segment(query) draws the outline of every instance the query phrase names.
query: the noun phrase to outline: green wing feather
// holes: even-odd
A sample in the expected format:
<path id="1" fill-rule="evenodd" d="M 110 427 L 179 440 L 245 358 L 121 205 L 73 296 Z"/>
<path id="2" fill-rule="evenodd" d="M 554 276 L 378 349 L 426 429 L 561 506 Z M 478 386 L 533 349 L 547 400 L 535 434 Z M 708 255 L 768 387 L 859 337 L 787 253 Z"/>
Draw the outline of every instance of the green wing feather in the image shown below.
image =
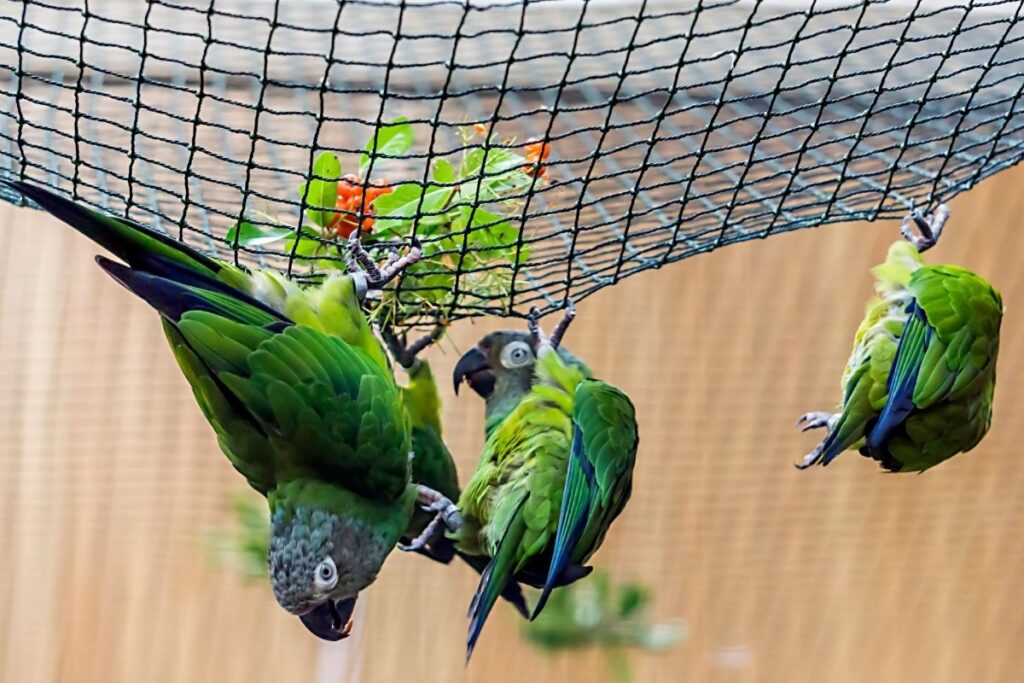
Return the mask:
<path id="1" fill-rule="evenodd" d="M 430 365 L 425 361 L 420 360 L 407 371 L 409 381 L 401 390 L 402 402 L 408 416 L 412 432 L 413 453 L 412 472 L 413 480 L 440 492 L 452 500 L 457 500 L 459 495 L 458 477 L 454 461 L 443 440 L 440 397 Z"/>
<path id="2" fill-rule="evenodd" d="M 537 381 L 518 405 L 491 429 L 475 473 L 460 497 L 464 525 L 458 536 L 459 550 L 492 558 L 480 581 L 471 611 L 468 651 L 472 650 L 501 586 L 513 579 L 543 587 L 550 574 L 552 587 L 576 580 L 590 571 L 580 565 L 599 547 L 609 526 L 628 499 L 637 443 L 635 416 L 632 405 L 620 391 L 602 382 L 587 380 L 581 368 L 565 362 L 556 354 L 548 354 L 537 363 Z M 557 533 L 560 525 L 578 532 L 563 534 L 561 558 L 565 559 L 552 575 L 550 568 L 559 543 Z M 582 460 L 571 465 L 574 456 Z"/>
<path id="3" fill-rule="evenodd" d="M 187 312 L 170 335 L 183 369 L 215 429 L 229 459 L 261 491 L 276 481 L 311 475 L 374 499 L 394 499 L 401 495 L 409 481 L 409 433 L 394 382 L 366 353 L 315 329 L 300 325 L 277 331 L 255 330 L 206 311 Z"/>
<path id="4" fill-rule="evenodd" d="M 624 507 L 631 493 L 632 473 L 639 441 L 634 407 L 626 395 L 616 388 L 601 381 L 584 379 L 575 391 L 573 416 L 574 436 L 566 477 L 552 557 L 542 593 L 533 613 L 533 618 L 540 614 L 552 590 L 566 581 L 566 573 L 569 568 L 583 564 L 600 545 L 608 528 Z"/>
<path id="5" fill-rule="evenodd" d="M 46 188 L 19 181 L 7 184 L 24 196 L 100 245 L 134 268 L 165 275 L 168 269 L 176 268 L 204 276 L 249 294 L 251 290 L 248 274 L 239 268 L 204 255 L 181 242 L 128 219 L 111 216 L 81 205 Z"/>
<path id="6" fill-rule="evenodd" d="M 386 353 L 374 335 L 362 312 L 353 277 L 335 272 L 314 286 L 302 287 L 272 270 L 246 270 L 207 256 L 180 241 L 128 219 L 108 215 L 77 203 L 46 188 L 22 182 L 15 182 L 8 185 L 52 214 L 115 255 L 137 272 L 200 288 L 212 299 L 216 291 L 225 299 L 220 303 L 228 307 L 232 298 L 239 298 L 276 316 L 297 323 L 305 324 L 343 339 L 351 345 L 359 347 L 383 369 L 389 368 Z"/>
<path id="7" fill-rule="evenodd" d="M 884 270 L 877 269 L 880 293 L 887 296 L 873 303 L 859 332 L 848 372 L 842 414 L 824 442 L 821 461 L 825 465 L 846 448 L 857 447 L 892 471 L 920 471 L 975 446 L 989 429 L 1002 310 L 1002 299 L 989 283 L 972 272 L 954 265 L 918 266 L 908 270 L 893 260 L 894 246 Z"/>
<path id="8" fill-rule="evenodd" d="M 956 266 L 931 266 L 915 272 L 909 288 L 923 310 L 938 342 L 922 361 L 919 379 L 914 391 L 914 405 L 923 409 L 943 400 L 956 400 L 976 390 L 979 382 L 993 370 L 998 351 L 1002 309 L 1002 299 L 989 283 L 970 271 Z"/>

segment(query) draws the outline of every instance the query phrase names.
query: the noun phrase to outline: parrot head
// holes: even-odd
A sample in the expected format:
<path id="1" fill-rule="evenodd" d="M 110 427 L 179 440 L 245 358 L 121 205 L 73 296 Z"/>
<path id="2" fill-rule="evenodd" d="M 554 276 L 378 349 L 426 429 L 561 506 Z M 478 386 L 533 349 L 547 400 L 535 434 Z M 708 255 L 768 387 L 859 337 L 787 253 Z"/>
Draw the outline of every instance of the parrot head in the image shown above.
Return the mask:
<path id="1" fill-rule="evenodd" d="M 500 331 L 485 335 L 475 347 L 462 356 L 455 366 L 453 375 L 454 389 L 457 394 L 462 381 L 466 382 L 473 391 L 486 400 L 490 400 L 495 394 L 503 396 L 509 393 L 525 393 L 531 386 L 536 357 L 529 333 L 512 331 Z"/>
<path id="2" fill-rule="evenodd" d="M 497 331 L 484 336 L 475 347 L 462 356 L 456 365 L 453 374 L 454 388 L 457 394 L 463 380 L 480 396 L 488 402 L 488 406 L 505 401 L 516 402 L 529 391 L 533 383 L 536 360 L 536 350 L 530 333 L 525 331 Z M 556 351 L 566 363 L 585 367 L 581 362 L 564 348 L 560 346 Z"/>
<path id="3" fill-rule="evenodd" d="M 353 612 L 359 591 L 372 583 L 389 548 L 382 550 L 376 534 L 370 525 L 323 509 L 301 506 L 290 509 L 279 508 L 272 514 L 271 535 L 268 556 L 269 572 L 274 594 L 281 606 L 290 613 L 299 616 L 306 628 L 321 639 L 333 641 L 342 639 L 351 634 Z"/>

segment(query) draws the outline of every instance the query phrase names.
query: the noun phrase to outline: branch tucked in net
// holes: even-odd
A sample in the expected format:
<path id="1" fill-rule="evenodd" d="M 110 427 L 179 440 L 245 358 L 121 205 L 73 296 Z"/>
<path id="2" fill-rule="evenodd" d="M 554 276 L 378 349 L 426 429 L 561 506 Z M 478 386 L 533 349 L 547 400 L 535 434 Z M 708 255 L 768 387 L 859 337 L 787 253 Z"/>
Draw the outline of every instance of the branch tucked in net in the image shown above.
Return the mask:
<path id="1" fill-rule="evenodd" d="M 0 175 L 43 182 L 107 210 L 142 220 L 221 258 L 280 268 L 306 278 L 342 261 L 333 239 L 356 228 L 379 255 L 416 240 L 429 255 L 417 275 L 399 283 L 399 311 L 461 317 L 551 310 L 638 272 L 739 241 L 835 221 L 902 214 L 911 200 L 927 205 L 946 199 L 1022 158 L 1023 25 L 1019 0 L 778 2 L 725 0 L 586 2 L 575 1 L 191 0 L 0 0 Z"/>

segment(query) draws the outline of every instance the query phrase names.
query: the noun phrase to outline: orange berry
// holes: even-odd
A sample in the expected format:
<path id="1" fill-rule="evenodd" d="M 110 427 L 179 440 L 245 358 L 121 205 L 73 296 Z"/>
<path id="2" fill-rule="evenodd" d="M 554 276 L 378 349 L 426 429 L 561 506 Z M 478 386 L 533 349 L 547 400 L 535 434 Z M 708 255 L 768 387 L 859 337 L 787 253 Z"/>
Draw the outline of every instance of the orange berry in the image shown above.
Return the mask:
<path id="1" fill-rule="evenodd" d="M 544 176 L 546 172 L 546 164 L 551 152 L 551 146 L 549 142 L 533 141 L 524 147 L 525 156 L 529 164 L 522 169 L 528 176 L 539 178 Z"/>
<path id="2" fill-rule="evenodd" d="M 346 239 L 351 236 L 358 224 L 361 232 L 371 232 L 374 224 L 372 204 L 378 197 L 393 191 L 386 181 L 375 181 L 364 189 L 361 178 L 353 174 L 347 174 L 339 180 L 337 209 L 343 213 L 336 213 L 328 225 L 340 237 Z M 360 212 L 362 213 L 361 219 L 357 219 Z"/>

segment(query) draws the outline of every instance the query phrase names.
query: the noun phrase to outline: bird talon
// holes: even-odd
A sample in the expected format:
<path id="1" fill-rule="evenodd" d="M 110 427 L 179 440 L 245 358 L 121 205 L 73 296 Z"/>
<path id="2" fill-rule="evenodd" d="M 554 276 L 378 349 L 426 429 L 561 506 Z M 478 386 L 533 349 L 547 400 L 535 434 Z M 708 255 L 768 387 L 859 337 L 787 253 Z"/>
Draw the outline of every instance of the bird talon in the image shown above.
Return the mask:
<path id="1" fill-rule="evenodd" d="M 801 428 L 801 432 L 805 432 L 814 429 L 825 427 L 831 428 L 832 424 L 836 417 L 834 414 L 822 411 L 813 411 L 801 415 L 796 421 L 795 426 L 805 425 Z"/>
<path id="2" fill-rule="evenodd" d="M 822 457 L 822 450 L 821 446 L 818 446 L 806 456 L 802 462 L 798 463 L 794 463 L 794 465 L 797 469 L 802 470 L 806 469 L 818 463 Z"/>
<path id="3" fill-rule="evenodd" d="M 913 207 L 909 213 L 903 220 L 900 227 L 901 235 L 908 241 L 920 252 L 924 252 L 936 244 L 948 220 L 950 213 L 947 204 L 940 204 L 934 213 L 928 216 Z M 914 234 L 910 226 L 911 222 L 916 226 L 920 234 Z"/>
<path id="4" fill-rule="evenodd" d="M 411 370 L 417 365 L 419 353 L 440 339 L 444 334 L 447 328 L 447 323 L 440 320 L 431 331 L 410 344 L 407 341 L 407 333 L 396 334 L 393 328 L 389 324 L 381 329 L 381 334 L 394 360 L 406 370 Z"/>
<path id="5" fill-rule="evenodd" d="M 403 551 L 412 552 L 421 549 L 430 545 L 442 535 L 441 527 L 444 526 L 449 532 L 456 532 L 460 530 L 462 525 L 461 513 L 456 505 L 441 493 L 422 485 L 418 485 L 416 502 L 424 511 L 434 513 L 434 516 L 421 533 L 408 544 L 398 544 L 398 548 Z"/>
<path id="6" fill-rule="evenodd" d="M 547 346 L 558 348 L 568 328 L 576 316 L 576 310 L 573 300 L 567 297 L 565 301 L 565 311 L 562 318 L 558 323 L 550 337 L 544 333 L 539 323 L 539 310 L 535 307 L 531 308 L 528 317 L 528 329 L 535 352 L 539 356 L 542 347 Z"/>
<path id="7" fill-rule="evenodd" d="M 398 256 L 397 249 L 389 254 L 384 265 L 380 267 L 359 241 L 359 231 L 354 231 L 348 239 L 348 253 L 346 257 L 346 265 L 349 273 L 361 273 L 366 281 L 366 289 L 381 289 L 388 283 L 409 267 L 418 262 L 422 256 L 421 248 L 415 246 L 411 248 L 405 256 Z"/>

